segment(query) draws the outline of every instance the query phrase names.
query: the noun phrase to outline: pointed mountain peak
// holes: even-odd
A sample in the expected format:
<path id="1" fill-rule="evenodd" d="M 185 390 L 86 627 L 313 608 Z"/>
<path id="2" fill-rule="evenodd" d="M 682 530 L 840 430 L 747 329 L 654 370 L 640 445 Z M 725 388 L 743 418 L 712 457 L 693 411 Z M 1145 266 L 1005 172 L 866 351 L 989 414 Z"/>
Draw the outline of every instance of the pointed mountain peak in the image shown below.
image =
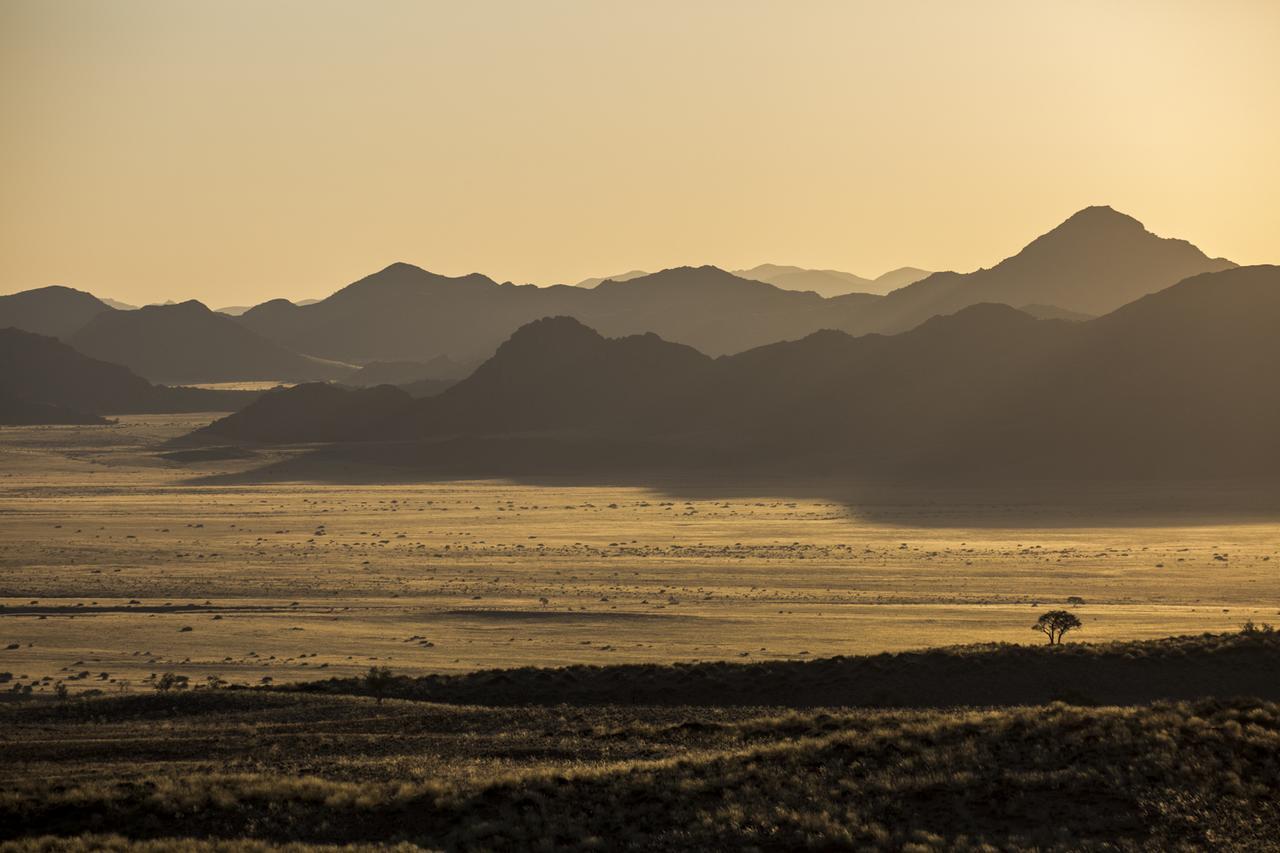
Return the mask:
<path id="1" fill-rule="evenodd" d="M 1074 225 L 1086 225 L 1094 227 L 1108 227 L 1143 228 L 1142 223 L 1134 217 L 1118 211 L 1107 205 L 1096 205 L 1083 208 L 1075 213 L 1062 223 L 1059 227 Z"/>
<path id="2" fill-rule="evenodd" d="M 413 264 L 401 261 L 396 261 L 385 267 L 374 275 L 383 275 L 387 274 L 402 275 L 427 274 L 426 270 Z"/>

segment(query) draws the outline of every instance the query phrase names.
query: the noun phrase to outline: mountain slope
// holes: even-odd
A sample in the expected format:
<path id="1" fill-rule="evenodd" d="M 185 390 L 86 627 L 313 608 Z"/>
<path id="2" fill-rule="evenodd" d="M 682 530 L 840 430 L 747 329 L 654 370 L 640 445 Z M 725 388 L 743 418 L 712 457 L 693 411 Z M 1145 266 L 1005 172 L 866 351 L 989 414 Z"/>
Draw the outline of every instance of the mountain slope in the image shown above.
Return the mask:
<path id="1" fill-rule="evenodd" d="M 650 421 L 652 402 L 673 400 L 710 368 L 712 360 L 694 349 L 648 334 L 609 339 L 568 316 L 540 320 L 520 328 L 490 359 L 465 380 L 433 398 L 423 400 L 399 418 L 374 430 L 372 435 L 417 438 L 429 435 L 503 433 L 586 427 L 631 428 Z"/>
<path id="2" fill-rule="evenodd" d="M 26 417 L 58 418 L 38 422 L 57 423 L 95 422 L 82 415 L 200 411 L 223 411 L 237 408 L 259 396 L 254 392 L 235 392 L 154 386 L 125 367 L 90 358 L 57 339 L 10 328 L 0 330 L 0 399 L 10 417 L 19 417 L 19 412 L 27 412 Z M 10 420 L 9 422 L 36 422 L 31 420 Z M 74 413 L 81 417 L 68 419 Z"/>
<path id="3" fill-rule="evenodd" d="M 385 385 L 355 390 L 337 387 L 322 383 L 308 383 L 266 393 L 240 411 L 218 420 L 188 437 L 192 442 L 210 439 L 244 442 L 277 443 L 335 441 L 350 437 L 403 410 L 413 400 L 407 392 Z"/>
<path id="4" fill-rule="evenodd" d="M 337 377 L 352 372 L 350 368 L 305 357 L 265 339 L 240 325 L 235 319 L 211 311 L 199 302 L 191 301 L 178 304 L 144 307 L 135 311 L 102 313 L 73 335 L 68 342 L 87 355 L 126 366 L 151 380 L 172 383 L 206 383 L 249 379 L 292 381 Z"/>
<path id="5" fill-rule="evenodd" d="M 343 379 L 344 384 L 359 387 L 369 387 L 383 384 L 402 385 L 421 380 L 448 381 L 462 379 L 471 372 L 471 367 L 456 362 L 446 356 L 439 356 L 427 361 L 375 361 L 364 365 L 357 371 Z"/>
<path id="6" fill-rule="evenodd" d="M 43 335 L 66 338 L 81 328 L 96 316 L 113 310 L 109 305 L 88 293 L 63 286 L 49 286 L 0 297 L 0 328 L 11 327 Z"/>
<path id="7" fill-rule="evenodd" d="M 940 272 L 886 295 L 867 319 L 866 330 L 893 332 L 911 328 L 931 316 L 952 313 L 968 305 L 987 302 L 1015 305 L 1046 305 L 1095 317 L 1196 274 L 1229 269 L 1235 265 L 1224 259 L 1211 259 L 1187 241 L 1157 237 L 1149 232 L 1137 220 L 1107 207 L 1090 207 L 1079 212 L 1014 255 L 991 268 L 970 273 Z"/>

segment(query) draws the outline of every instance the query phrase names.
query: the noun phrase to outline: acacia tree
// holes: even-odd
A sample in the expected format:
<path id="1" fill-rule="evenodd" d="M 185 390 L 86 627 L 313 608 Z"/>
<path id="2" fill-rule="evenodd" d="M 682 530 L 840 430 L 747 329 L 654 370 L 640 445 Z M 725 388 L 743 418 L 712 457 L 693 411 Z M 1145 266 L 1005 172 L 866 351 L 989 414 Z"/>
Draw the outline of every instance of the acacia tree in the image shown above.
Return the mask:
<path id="1" fill-rule="evenodd" d="M 383 699 L 393 682 L 393 676 L 390 668 L 372 666 L 364 678 L 365 688 L 376 700 L 377 704 L 382 704 Z"/>
<path id="2" fill-rule="evenodd" d="M 1055 610 L 1041 614 L 1037 621 L 1031 628 L 1036 631 L 1047 635 L 1049 646 L 1062 643 L 1062 638 L 1068 631 L 1083 627 L 1078 617 L 1066 610 Z"/>

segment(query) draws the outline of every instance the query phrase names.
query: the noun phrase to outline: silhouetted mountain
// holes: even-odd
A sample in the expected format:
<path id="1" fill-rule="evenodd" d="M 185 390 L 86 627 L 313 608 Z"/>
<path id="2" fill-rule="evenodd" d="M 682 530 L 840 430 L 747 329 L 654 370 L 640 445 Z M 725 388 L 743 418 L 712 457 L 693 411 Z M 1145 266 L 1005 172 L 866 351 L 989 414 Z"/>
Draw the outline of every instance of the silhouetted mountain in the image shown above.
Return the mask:
<path id="1" fill-rule="evenodd" d="M 830 297 L 853 293 L 862 293 L 882 295 L 927 277 L 931 272 L 911 267 L 898 268 L 871 279 L 836 270 L 819 270 L 770 264 L 764 264 L 748 270 L 735 271 L 735 275 L 745 278 L 767 282 L 783 289 L 815 292 L 825 297 Z"/>
<path id="2" fill-rule="evenodd" d="M 629 429 L 651 421 L 651 404 L 658 399 L 670 404 L 679 397 L 679 389 L 696 382 L 712 363 L 711 359 L 690 347 L 669 343 L 652 334 L 609 339 L 569 317 L 546 318 L 522 327 L 467 379 L 431 399 L 422 400 L 405 413 L 372 431 L 378 437 L 418 438 L 427 435 L 488 432 L 507 433 L 571 428 L 624 426 Z"/>
<path id="3" fill-rule="evenodd" d="M 15 328 L 43 335 L 66 338 L 81 328 L 96 316 L 113 310 L 106 304 L 89 293 L 62 286 L 49 286 L 0 297 L 0 328 Z"/>
<path id="4" fill-rule="evenodd" d="M 289 348 L 319 356 L 353 362 L 427 360 L 443 354 L 462 361 L 486 357 L 517 327 L 553 311 L 545 307 L 588 295 L 591 291 L 565 286 L 547 288 L 498 284 L 479 274 L 455 278 L 432 274 L 411 265 L 398 263 L 352 284 L 313 305 L 298 306 L 283 300 L 274 300 L 249 310 L 239 320 L 243 325 Z"/>
<path id="5" fill-rule="evenodd" d="M 975 445 L 1002 456 L 1012 465 L 1041 454 L 1027 444 L 999 447 L 1010 433 L 1036 431 L 1050 439 L 1054 453 L 1080 471 L 1100 475 L 1114 467 L 1149 476 L 1170 469 L 1196 478 L 1231 473 L 1240 476 L 1280 473 L 1280 336 L 1274 332 L 1280 316 L 1280 266 L 1251 266 L 1195 276 L 1090 322 L 1070 324 L 1080 331 L 1078 343 L 1039 369 L 1036 382 L 1020 390 L 1021 410 L 1008 401 L 1006 418 L 992 419 Z"/>
<path id="6" fill-rule="evenodd" d="M 859 298 L 833 304 L 813 294 L 787 291 L 759 282 L 742 279 L 712 267 L 678 268 L 621 282 L 607 281 L 592 289 L 564 286 L 541 288 L 530 285 L 498 284 L 480 274 L 449 279 L 406 264 L 395 264 L 315 304 L 302 307 L 277 299 L 254 308 L 239 319 L 245 326 L 296 351 L 347 361 L 425 360 L 443 354 L 462 362 L 486 359 L 518 327 L 546 316 L 572 316 L 610 336 L 652 332 L 717 355 L 804 333 L 858 313 Z"/>
<path id="7" fill-rule="evenodd" d="M 203 433 L 241 440 L 303 442 L 366 438 L 409 438 L 460 433 L 502 433 L 610 426 L 625 422 L 629 430 L 650 419 L 650 400 L 672 401 L 678 387 L 692 387 L 713 361 L 690 347 L 668 343 L 651 334 L 609 340 L 570 317 L 540 319 L 521 328 L 467 379 L 431 398 L 411 401 L 407 394 L 383 396 L 381 408 L 368 405 L 364 392 L 331 386 L 306 385 L 271 393 L 254 405 L 208 427 Z M 378 410 L 384 417 L 355 420 L 330 417 L 329 411 Z M 369 390 L 385 392 L 386 386 Z"/>
<path id="8" fill-rule="evenodd" d="M 1187 241 L 1161 238 L 1147 232 L 1140 222 L 1109 207 L 1092 207 L 1082 210 L 1011 257 L 990 268 L 967 274 L 940 272 L 886 295 L 867 319 L 864 330 L 890 332 L 909 329 L 931 316 L 952 313 L 968 305 L 987 302 L 1015 305 L 1049 305 L 1095 317 L 1196 274 L 1228 269 L 1235 265 L 1223 259 L 1211 259 Z"/>
<path id="9" fill-rule="evenodd" d="M 590 289 L 607 280 L 620 281 L 626 281 L 648 275 L 651 273 L 640 270 L 633 270 L 628 272 L 610 276 L 588 278 L 578 282 L 575 286 Z"/>
<path id="10" fill-rule="evenodd" d="M 571 316 L 609 337 L 651 332 L 717 356 L 830 328 L 857 334 L 904 331 L 932 317 L 984 302 L 1023 306 L 1051 306 L 1058 316 L 1097 315 L 1194 274 L 1231 267 L 1230 261 L 1209 259 L 1188 242 L 1155 238 L 1133 219 L 1106 208 L 1088 208 L 994 267 L 972 273 L 935 273 L 881 296 L 869 293 L 848 293 L 828 298 L 734 275 L 712 267 L 682 267 L 651 274 L 630 273 L 586 287 L 499 284 L 479 274 L 450 279 L 400 262 L 350 285 L 327 298 L 307 307 L 276 299 L 255 307 L 239 318 L 243 325 L 291 350 L 346 362 L 421 361 L 443 355 L 468 363 L 485 359 L 520 326 L 546 316 Z M 846 281 L 866 282 L 846 273 L 768 266 L 747 272 L 786 280 L 787 286 L 801 286 L 791 277 L 818 274 Z M 875 280 L 873 290 L 916 279 L 923 271 L 902 267 Z"/>
<path id="11" fill-rule="evenodd" d="M 268 392 L 243 409 L 217 421 L 187 437 L 187 441 L 230 440 L 241 442 L 274 443 L 337 441 L 358 434 L 404 410 L 413 399 L 407 392 L 387 385 L 361 389 L 342 388 L 322 383 L 309 383 Z"/>
<path id="12" fill-rule="evenodd" d="M 337 377 L 351 372 L 352 368 L 303 356 L 265 339 L 240 325 L 235 319 L 213 312 L 195 300 L 178 304 L 144 307 L 135 311 L 112 311 L 98 315 L 68 340 L 87 355 L 126 366 L 149 379 L 171 383 L 207 383 L 249 379 L 292 381 Z"/>
<path id="13" fill-rule="evenodd" d="M 869 476 L 1022 479 L 1280 475 L 1280 337 L 1273 330 L 1280 313 L 1280 267 L 1246 267 L 1195 277 L 1091 321 L 1038 320 L 1005 305 L 977 304 L 892 337 L 823 331 L 714 360 L 651 335 L 609 340 L 570 318 L 547 319 L 524 327 L 473 375 L 433 399 L 419 401 L 352 438 L 423 441 L 417 449 L 388 451 L 418 465 L 464 472 L 468 464 L 499 474 L 505 467 L 551 474 L 585 469 L 647 469 L 675 459 L 796 476 L 840 472 Z"/>
<path id="14" fill-rule="evenodd" d="M 100 297 L 100 299 L 103 303 L 112 308 L 118 310 L 136 310 L 139 306 L 106 297 Z"/>
<path id="15" fill-rule="evenodd" d="M 31 418 L 44 414 L 47 423 L 98 423 L 88 415 L 196 411 L 228 411 L 244 405 L 259 396 L 256 392 L 217 391 L 155 386 L 123 367 L 88 357 L 54 338 L 9 328 L 0 330 L 0 401 L 8 417 L 27 419 L 4 421 L 11 423 L 32 423 Z"/>
<path id="16" fill-rule="evenodd" d="M 735 275 L 748 279 L 769 283 L 786 290 L 811 291 L 826 297 L 851 293 L 883 293 L 873 280 L 860 277 L 850 273 L 833 270 L 818 270 L 771 264 L 763 264 L 750 269 L 733 271 Z"/>
<path id="17" fill-rule="evenodd" d="M 875 293 L 887 293 L 914 283 L 929 276 L 933 272 L 908 266 L 895 269 L 878 276 L 873 280 L 876 286 Z"/>

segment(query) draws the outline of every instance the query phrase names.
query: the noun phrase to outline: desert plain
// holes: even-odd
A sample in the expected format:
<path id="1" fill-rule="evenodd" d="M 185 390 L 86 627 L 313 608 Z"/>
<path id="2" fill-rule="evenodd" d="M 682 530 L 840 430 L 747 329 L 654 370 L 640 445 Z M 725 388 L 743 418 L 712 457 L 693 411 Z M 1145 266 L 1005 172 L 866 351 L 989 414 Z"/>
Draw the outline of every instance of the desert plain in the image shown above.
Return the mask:
<path id="1" fill-rule="evenodd" d="M 113 426 L 0 428 L 0 667 L 6 692 L 52 693 L 59 681 L 73 692 L 148 692 L 165 672 L 190 683 L 269 684 L 357 675 L 376 665 L 404 675 L 588 663 L 799 660 L 981 642 L 1043 643 L 1029 628 L 1043 609 L 1068 605 L 1084 622 L 1068 642 L 1098 642 L 1237 630 L 1244 622 L 1280 622 L 1280 517 L 1274 495 L 1240 488 L 1128 484 L 1086 494 L 1003 491 L 998 502 L 977 489 L 928 490 L 893 484 L 648 483 L 622 486 L 576 482 L 440 481 L 255 482 L 252 471 L 301 448 L 175 456 L 168 442 L 218 415 L 123 416 Z"/>

